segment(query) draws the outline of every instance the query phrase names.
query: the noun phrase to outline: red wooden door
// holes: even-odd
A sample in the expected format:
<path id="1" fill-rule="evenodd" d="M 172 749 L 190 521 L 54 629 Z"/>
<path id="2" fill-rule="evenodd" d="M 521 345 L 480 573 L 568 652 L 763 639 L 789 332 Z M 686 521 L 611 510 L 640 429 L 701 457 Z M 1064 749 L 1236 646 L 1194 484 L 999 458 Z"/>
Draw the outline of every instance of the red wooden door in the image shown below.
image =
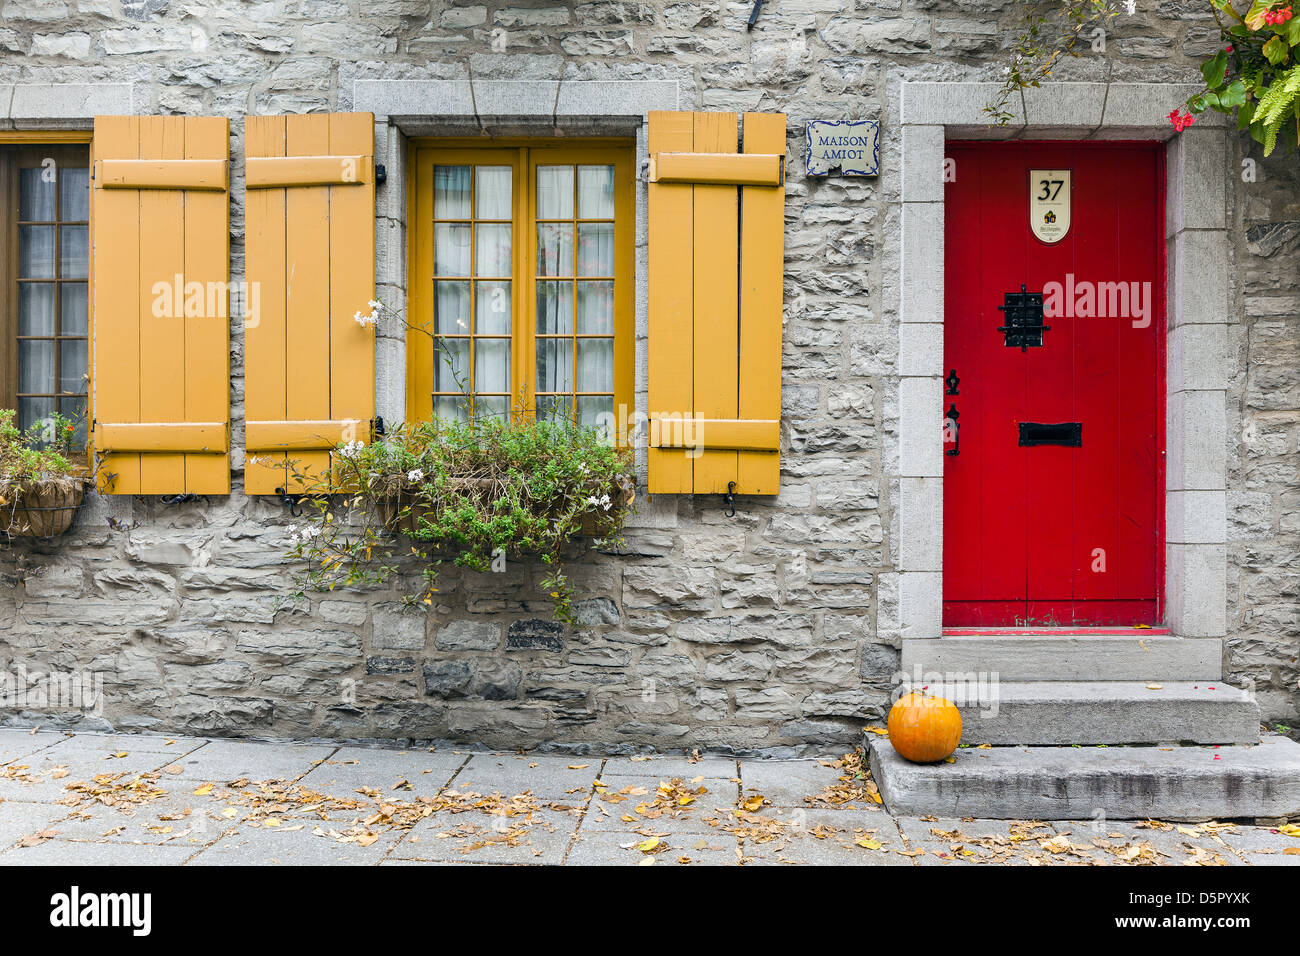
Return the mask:
<path id="1" fill-rule="evenodd" d="M 944 409 L 958 413 L 944 433 L 944 625 L 954 626 L 1150 624 L 1160 620 L 1163 573 L 1163 442 L 1164 294 L 1162 154 L 1155 144 L 1045 143 L 948 143 L 949 175 L 945 190 L 945 372 L 957 373 L 956 394 L 944 394 Z M 1030 229 L 1031 195 L 1049 195 L 1054 183 L 1031 182 L 1031 171 L 1070 170 L 1070 226 L 1064 237 L 1049 244 Z M 1005 294 L 1022 290 L 1046 294 L 1041 347 L 1008 347 L 1003 332 Z"/>

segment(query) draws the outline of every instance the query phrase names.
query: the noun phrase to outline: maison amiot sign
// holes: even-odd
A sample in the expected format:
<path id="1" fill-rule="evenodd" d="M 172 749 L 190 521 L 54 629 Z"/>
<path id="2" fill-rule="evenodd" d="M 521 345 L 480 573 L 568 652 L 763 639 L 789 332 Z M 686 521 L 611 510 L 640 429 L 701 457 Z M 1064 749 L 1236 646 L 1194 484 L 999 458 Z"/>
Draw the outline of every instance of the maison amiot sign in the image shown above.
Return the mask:
<path id="1" fill-rule="evenodd" d="M 879 161 L 878 120 L 856 121 L 808 121 L 806 129 L 807 176 L 821 177 L 836 174 L 847 176 L 873 176 L 878 174 Z"/>

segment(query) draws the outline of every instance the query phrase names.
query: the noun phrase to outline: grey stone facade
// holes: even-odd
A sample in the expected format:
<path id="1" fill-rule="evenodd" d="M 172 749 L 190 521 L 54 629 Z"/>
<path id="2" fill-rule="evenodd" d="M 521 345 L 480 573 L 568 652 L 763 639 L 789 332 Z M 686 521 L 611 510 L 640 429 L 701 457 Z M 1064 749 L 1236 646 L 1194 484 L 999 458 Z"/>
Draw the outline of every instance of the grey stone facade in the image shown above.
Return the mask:
<path id="1" fill-rule="evenodd" d="M 789 115 L 783 404 L 782 493 L 775 499 L 742 499 L 735 518 L 725 518 L 718 497 L 642 497 L 620 553 L 588 554 L 572 566 L 584 630 L 558 629 L 536 589 L 539 569 L 513 566 L 506 575 L 449 573 L 429 613 L 402 613 L 396 591 L 294 596 L 284 554 L 290 517 L 274 502 L 234 495 L 172 506 L 151 498 L 92 498 L 63 540 L 0 549 L 0 670 L 90 670 L 104 674 L 104 720 L 116 728 L 234 735 L 473 739 L 504 748 L 542 743 L 767 748 L 850 741 L 865 720 L 883 717 L 899 662 L 897 475 L 898 305 L 885 290 L 900 255 L 898 85 L 904 80 L 994 79 L 1021 8 L 1009 0 L 768 0 L 752 33 L 743 28 L 752 3 L 602 2 L 539 6 L 392 0 L 272 0 L 201 5 L 154 0 L 5 0 L 0 8 L 0 113 L 11 126 L 41 119 L 39 105 L 5 91 L 42 83 L 129 84 L 133 111 L 229 115 L 234 158 L 242 155 L 242 115 L 352 108 L 356 80 L 547 80 L 558 104 L 572 81 L 649 80 L 676 82 L 682 108 L 783 111 Z M 1254 683 L 1265 719 L 1295 724 L 1300 715 L 1300 173 L 1284 150 L 1266 160 L 1251 142 L 1228 136 L 1230 311 L 1226 421 L 1228 544 L 1226 677 Z M 1121 18 L 1105 49 L 1065 63 L 1062 80 L 1189 83 L 1218 36 L 1197 0 L 1140 0 L 1137 15 Z M 882 118 L 884 175 L 869 181 L 803 179 L 802 125 L 807 119 Z M 242 437 L 242 325 L 231 327 L 235 447 Z M 232 280 L 242 273 L 242 184 L 232 188 Z M 399 176 L 380 191 L 381 207 L 400 211 Z M 7 714 L 0 721 L 54 723 L 49 714 Z"/>

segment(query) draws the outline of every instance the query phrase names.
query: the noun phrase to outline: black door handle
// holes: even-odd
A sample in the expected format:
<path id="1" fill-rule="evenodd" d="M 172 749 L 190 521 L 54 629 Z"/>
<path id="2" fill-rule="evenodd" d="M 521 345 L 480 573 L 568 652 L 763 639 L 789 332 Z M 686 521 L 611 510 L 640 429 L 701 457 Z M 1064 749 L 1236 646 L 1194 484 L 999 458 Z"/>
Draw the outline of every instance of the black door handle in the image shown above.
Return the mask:
<path id="1" fill-rule="evenodd" d="M 960 414 L 956 408 L 955 403 L 950 403 L 950 407 L 945 416 L 945 443 L 947 435 L 946 433 L 950 422 L 953 436 L 953 447 L 945 451 L 945 456 L 955 456 L 959 455 L 959 448 L 960 426 L 958 421 Z"/>

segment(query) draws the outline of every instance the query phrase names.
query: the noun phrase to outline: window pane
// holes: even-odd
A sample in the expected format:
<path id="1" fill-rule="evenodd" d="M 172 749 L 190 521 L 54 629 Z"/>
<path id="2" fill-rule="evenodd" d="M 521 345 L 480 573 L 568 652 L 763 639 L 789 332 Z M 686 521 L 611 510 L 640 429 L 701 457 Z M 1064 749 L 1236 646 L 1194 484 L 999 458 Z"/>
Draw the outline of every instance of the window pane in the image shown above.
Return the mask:
<path id="1" fill-rule="evenodd" d="M 461 396 L 433 396 L 433 407 L 434 415 L 441 418 L 456 420 L 465 420 L 468 416 L 468 400 Z"/>
<path id="2" fill-rule="evenodd" d="M 613 392 L 613 339 L 578 339 L 577 392 Z"/>
<path id="3" fill-rule="evenodd" d="M 570 334 L 573 329 L 572 283 L 568 281 L 546 281 L 538 280 L 537 285 L 537 334 Z"/>
<path id="4" fill-rule="evenodd" d="M 578 229 L 577 275 L 612 276 L 614 269 L 614 226 L 611 222 L 597 224 L 579 224 Z"/>
<path id="5" fill-rule="evenodd" d="M 434 215 L 436 219 L 470 219 L 471 168 L 467 166 L 434 166 Z"/>
<path id="6" fill-rule="evenodd" d="M 537 416 L 539 420 L 566 421 L 572 421 L 572 399 L 567 396 L 537 396 Z"/>
<path id="7" fill-rule="evenodd" d="M 87 368 L 87 339 L 66 339 L 59 342 L 59 391 L 76 395 L 86 392 L 87 388 L 86 374 Z"/>
<path id="8" fill-rule="evenodd" d="M 537 171 L 537 219 L 573 219 L 574 168 L 570 166 L 538 166 Z"/>
<path id="9" fill-rule="evenodd" d="M 51 336 L 55 334 L 55 293 L 56 285 L 52 283 L 20 283 L 19 288 L 19 335 Z"/>
<path id="10" fill-rule="evenodd" d="M 470 314 L 469 281 L 441 281 L 435 283 L 435 333 L 440 334 L 468 334 L 471 330 L 469 320 Z"/>
<path id="11" fill-rule="evenodd" d="M 48 176 L 44 167 L 19 169 L 19 218 L 23 221 L 53 221 L 56 217 L 56 185 Z"/>
<path id="12" fill-rule="evenodd" d="M 88 331 L 87 315 L 88 311 L 87 283 L 59 283 L 61 302 L 61 315 L 60 319 L 61 335 L 86 335 Z"/>
<path id="13" fill-rule="evenodd" d="M 20 226 L 19 231 L 19 278 L 52 278 L 54 274 L 55 236 L 55 226 Z"/>
<path id="14" fill-rule="evenodd" d="M 614 427 L 613 414 L 613 397 L 579 396 L 577 400 L 577 419 L 578 423 L 586 426 L 603 428 L 608 436 Z"/>
<path id="15" fill-rule="evenodd" d="M 577 284 L 578 292 L 577 329 L 578 333 L 595 334 L 613 334 L 613 281 L 582 281 Z"/>
<path id="16" fill-rule="evenodd" d="M 538 224 L 537 274 L 548 276 L 573 276 L 573 224 Z"/>
<path id="17" fill-rule="evenodd" d="M 37 422 L 47 418 L 55 409 L 55 399 L 48 397 L 37 397 L 35 398 L 18 398 L 19 409 L 18 424 L 21 431 L 26 431 Z"/>
<path id="18" fill-rule="evenodd" d="M 469 365 L 469 339 L 436 339 L 434 350 L 434 392 L 462 393 L 467 392 L 470 386 Z"/>
<path id="19" fill-rule="evenodd" d="M 511 330 L 511 283 L 507 281 L 481 281 L 476 283 L 476 321 L 474 331 L 480 334 L 509 334 Z"/>
<path id="20" fill-rule="evenodd" d="M 439 223 L 434 226 L 435 240 L 435 276 L 468 276 L 470 272 L 470 248 L 471 228 L 470 224 L 451 224 Z"/>
<path id="21" fill-rule="evenodd" d="M 476 219 L 511 219 L 513 214 L 512 201 L 512 177 L 513 171 L 511 167 L 487 167 L 477 167 Z"/>
<path id="22" fill-rule="evenodd" d="M 537 339 L 537 392 L 572 392 L 572 340 L 567 338 L 561 339 Z"/>
<path id="23" fill-rule="evenodd" d="M 508 339 L 493 339 L 477 338 L 475 342 L 475 361 L 476 369 L 474 386 L 476 393 L 510 393 L 510 343 Z"/>
<path id="24" fill-rule="evenodd" d="M 82 397 L 73 397 L 58 399 L 58 409 L 63 416 L 74 422 L 75 426 L 72 436 L 72 448 L 83 447 L 87 444 L 88 434 L 86 416 L 86 399 Z"/>
<path id="25" fill-rule="evenodd" d="M 86 166 L 66 166 L 59 171 L 60 199 L 60 218 L 64 221 L 87 221 L 89 217 L 88 201 L 89 193 L 89 171 Z"/>
<path id="26" fill-rule="evenodd" d="M 481 419 L 489 417 L 506 418 L 509 410 L 509 399 L 504 396 L 499 397 L 476 397 L 474 401 L 474 414 L 476 419 Z"/>
<path id="27" fill-rule="evenodd" d="M 19 393 L 54 393 L 54 342 L 50 340 L 19 340 Z"/>
<path id="28" fill-rule="evenodd" d="M 475 226 L 476 238 L 475 275 L 484 276 L 508 276 L 512 275 L 511 236 L 512 225 L 506 224 L 479 224 Z"/>
<path id="29" fill-rule="evenodd" d="M 584 219 L 614 219 L 614 166 L 579 166 L 578 171 L 578 217 Z"/>
<path id="30" fill-rule="evenodd" d="M 88 274 L 88 225 L 60 227 L 60 276 L 68 278 L 86 278 Z"/>

